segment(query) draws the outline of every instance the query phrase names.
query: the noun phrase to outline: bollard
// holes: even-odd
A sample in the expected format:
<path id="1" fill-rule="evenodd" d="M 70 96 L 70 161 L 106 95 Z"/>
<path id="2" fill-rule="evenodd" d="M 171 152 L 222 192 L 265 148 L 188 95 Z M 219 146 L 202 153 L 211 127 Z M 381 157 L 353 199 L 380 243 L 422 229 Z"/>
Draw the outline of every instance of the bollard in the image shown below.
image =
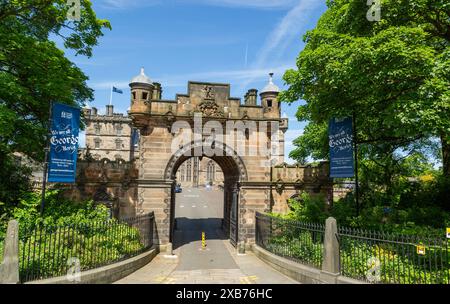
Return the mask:
<path id="1" fill-rule="evenodd" d="M 206 244 L 206 239 L 205 232 L 202 232 L 202 250 L 205 250 L 207 245 Z"/>

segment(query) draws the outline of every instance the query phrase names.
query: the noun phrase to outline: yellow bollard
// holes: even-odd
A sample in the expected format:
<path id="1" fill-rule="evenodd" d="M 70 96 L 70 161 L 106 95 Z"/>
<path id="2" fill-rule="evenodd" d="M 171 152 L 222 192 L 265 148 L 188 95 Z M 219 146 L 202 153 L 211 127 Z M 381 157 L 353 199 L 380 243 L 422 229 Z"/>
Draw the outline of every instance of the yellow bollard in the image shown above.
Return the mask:
<path id="1" fill-rule="evenodd" d="M 206 247 L 206 239 L 205 232 L 202 232 L 202 249 L 204 250 Z"/>

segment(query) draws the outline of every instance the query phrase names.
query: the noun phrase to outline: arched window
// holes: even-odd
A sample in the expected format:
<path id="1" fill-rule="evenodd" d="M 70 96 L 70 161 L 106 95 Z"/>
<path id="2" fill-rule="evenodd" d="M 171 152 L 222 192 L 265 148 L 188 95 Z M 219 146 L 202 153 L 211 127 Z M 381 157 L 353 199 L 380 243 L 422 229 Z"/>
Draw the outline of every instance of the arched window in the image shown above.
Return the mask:
<path id="1" fill-rule="evenodd" d="M 190 182 L 192 178 L 192 162 L 190 158 L 187 162 L 186 167 L 187 167 L 186 176 L 186 181 Z"/>
<path id="2" fill-rule="evenodd" d="M 184 168 L 183 167 L 180 171 L 180 181 L 183 182 L 184 182 L 185 174 Z"/>
<path id="3" fill-rule="evenodd" d="M 214 181 L 215 179 L 215 165 L 213 161 L 210 161 L 207 165 L 207 180 L 210 181 Z"/>

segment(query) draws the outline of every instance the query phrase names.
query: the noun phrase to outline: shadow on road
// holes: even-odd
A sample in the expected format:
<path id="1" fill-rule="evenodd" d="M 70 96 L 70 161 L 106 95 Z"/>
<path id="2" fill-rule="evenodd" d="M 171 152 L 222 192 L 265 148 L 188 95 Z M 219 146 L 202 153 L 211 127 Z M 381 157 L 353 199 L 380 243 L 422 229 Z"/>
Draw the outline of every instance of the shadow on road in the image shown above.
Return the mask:
<path id="1" fill-rule="evenodd" d="M 181 218 L 176 218 L 175 230 L 173 244 L 173 249 L 176 249 L 192 242 L 201 241 L 202 232 L 205 232 L 207 240 L 223 240 L 228 239 L 222 231 L 222 218 L 193 219 L 183 217 Z"/>

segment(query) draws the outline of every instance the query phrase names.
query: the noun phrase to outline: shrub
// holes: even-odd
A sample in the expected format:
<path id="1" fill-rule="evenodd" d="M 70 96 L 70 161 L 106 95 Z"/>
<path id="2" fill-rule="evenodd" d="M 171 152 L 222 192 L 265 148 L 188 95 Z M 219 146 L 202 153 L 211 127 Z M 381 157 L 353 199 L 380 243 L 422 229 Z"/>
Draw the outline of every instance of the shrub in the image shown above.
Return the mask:
<path id="1" fill-rule="evenodd" d="M 20 273 L 22 281 L 51 277 L 65 274 L 68 267 L 67 262 L 69 258 L 74 257 L 79 258 L 82 270 L 90 269 L 122 259 L 138 252 L 143 249 L 138 230 L 116 220 L 110 218 L 109 212 L 105 206 L 96 204 L 92 201 L 76 202 L 65 199 L 59 191 L 49 191 L 46 195 L 46 203 L 43 216 L 40 215 L 40 195 L 35 193 L 26 193 L 18 205 L 10 209 L 0 220 L 0 250 L 2 245 L 1 239 L 6 230 L 8 218 L 13 218 L 19 221 L 19 236 L 20 242 L 19 251 Z"/>

